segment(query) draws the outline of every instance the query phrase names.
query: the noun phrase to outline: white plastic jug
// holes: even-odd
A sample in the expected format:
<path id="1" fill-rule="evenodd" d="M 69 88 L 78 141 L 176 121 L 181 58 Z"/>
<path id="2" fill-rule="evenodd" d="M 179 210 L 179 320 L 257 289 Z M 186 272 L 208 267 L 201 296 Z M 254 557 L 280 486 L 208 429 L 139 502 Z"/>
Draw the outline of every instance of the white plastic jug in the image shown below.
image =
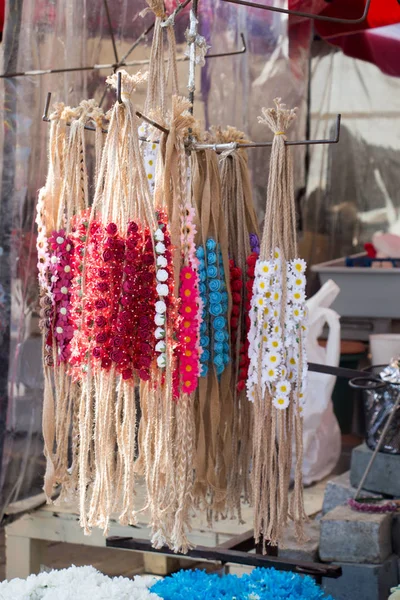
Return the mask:
<path id="1" fill-rule="evenodd" d="M 303 440 L 304 450 L 303 477 L 305 486 L 318 481 L 329 475 L 335 467 L 340 456 L 341 448 L 341 432 L 336 418 L 333 411 L 331 396 L 336 380 L 336 376 L 310 372 L 304 411 L 304 429 Z M 336 312 L 329 308 L 341 290 L 334 281 L 328 280 L 320 290 L 312 297 L 307 302 L 309 313 L 309 329 L 307 343 L 307 360 L 311 362 L 338 367 L 340 359 L 340 317 Z M 321 347 L 318 343 L 318 339 L 327 323 L 329 331 L 326 347 Z"/>

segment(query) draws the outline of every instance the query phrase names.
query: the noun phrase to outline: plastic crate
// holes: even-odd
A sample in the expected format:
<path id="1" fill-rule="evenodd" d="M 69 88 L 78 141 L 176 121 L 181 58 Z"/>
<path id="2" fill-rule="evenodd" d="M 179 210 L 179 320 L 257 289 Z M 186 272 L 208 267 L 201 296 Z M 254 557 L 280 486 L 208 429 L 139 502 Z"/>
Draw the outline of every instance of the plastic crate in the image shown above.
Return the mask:
<path id="1" fill-rule="evenodd" d="M 353 264 L 358 262 L 362 258 L 367 256 L 364 252 L 349 257 L 345 257 L 312 266 L 311 270 L 318 273 L 322 286 L 327 280 L 331 279 L 339 286 L 341 291 L 330 307 L 344 317 L 360 317 L 400 319 L 400 268 L 380 268 L 353 266 L 345 266 L 348 259 L 353 259 Z"/>

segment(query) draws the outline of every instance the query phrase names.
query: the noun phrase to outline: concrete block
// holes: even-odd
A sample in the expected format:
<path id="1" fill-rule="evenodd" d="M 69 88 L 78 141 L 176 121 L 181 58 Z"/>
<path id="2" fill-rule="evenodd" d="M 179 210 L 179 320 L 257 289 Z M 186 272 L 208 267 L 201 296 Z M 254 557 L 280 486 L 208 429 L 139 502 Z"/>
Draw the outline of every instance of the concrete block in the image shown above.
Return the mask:
<path id="1" fill-rule="evenodd" d="M 304 543 L 300 544 L 297 540 L 295 534 L 295 530 L 293 522 L 290 522 L 284 532 L 279 547 L 279 557 L 291 560 L 307 562 L 315 562 L 318 558 L 318 551 L 320 535 L 320 522 L 312 521 L 305 524 L 304 529 L 306 540 Z"/>
<path id="2" fill-rule="evenodd" d="M 348 471 L 328 481 L 326 487 L 325 491 L 322 511 L 323 515 L 340 505 L 345 505 L 350 498 L 354 498 L 356 492 L 356 488 L 352 487 L 350 481 L 350 471 Z M 360 494 L 360 497 L 370 497 L 383 498 L 380 494 L 365 491 Z"/>
<path id="3" fill-rule="evenodd" d="M 354 511 L 347 506 L 338 506 L 324 516 L 321 520 L 320 548 L 319 550 L 321 561 L 328 562 L 370 563 L 377 564 L 384 562 L 392 553 L 391 525 L 392 521 L 392 514 L 373 514 Z"/>
<path id="4" fill-rule="evenodd" d="M 394 514 L 393 516 L 392 527 L 392 543 L 393 551 L 396 555 L 400 556 L 400 515 L 398 514 Z"/>
<path id="5" fill-rule="evenodd" d="M 364 489 L 390 496 L 400 497 L 400 455 L 392 455 L 379 452 L 363 486 Z M 373 452 L 364 444 L 353 449 L 351 462 L 350 481 L 352 486 L 357 488 L 368 464 Z"/>
<path id="6" fill-rule="evenodd" d="M 325 592 L 330 595 L 336 600 L 387 600 L 390 593 L 390 588 L 398 585 L 399 579 L 397 567 L 397 557 L 393 555 L 381 564 L 363 564 L 335 563 L 341 565 L 343 573 L 341 578 L 335 580 L 323 578 L 323 587 Z"/>

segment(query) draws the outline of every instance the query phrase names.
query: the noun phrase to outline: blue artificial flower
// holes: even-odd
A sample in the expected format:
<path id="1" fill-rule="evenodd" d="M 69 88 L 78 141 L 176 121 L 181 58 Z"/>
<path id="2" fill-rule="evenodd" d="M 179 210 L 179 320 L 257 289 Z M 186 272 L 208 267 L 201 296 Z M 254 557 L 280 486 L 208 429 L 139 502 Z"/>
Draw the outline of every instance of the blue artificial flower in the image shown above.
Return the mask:
<path id="1" fill-rule="evenodd" d="M 208 366 L 205 362 L 201 367 L 200 376 L 203 377 L 207 376 L 208 372 Z"/>
<path id="2" fill-rule="evenodd" d="M 225 291 L 224 290 L 221 294 L 221 301 L 227 303 L 228 301 L 228 293 Z"/>
<path id="3" fill-rule="evenodd" d="M 207 325 L 206 321 L 203 320 L 200 325 L 200 333 L 202 334 L 206 332 L 207 330 Z"/>
<path id="4" fill-rule="evenodd" d="M 219 292 L 219 291 L 221 288 L 221 281 L 217 279 L 213 279 L 208 282 L 208 285 L 211 292 Z"/>
<path id="5" fill-rule="evenodd" d="M 226 320 L 224 317 L 220 316 L 219 316 L 214 319 L 212 324 L 214 329 L 217 330 L 223 330 L 226 326 Z"/>
<path id="6" fill-rule="evenodd" d="M 229 353 L 224 353 L 223 356 L 224 363 L 225 365 L 229 363 L 230 361 L 230 357 Z"/>
<path id="7" fill-rule="evenodd" d="M 198 259 L 204 259 L 205 255 L 205 252 L 203 246 L 199 246 L 196 251 L 196 255 Z"/>
<path id="8" fill-rule="evenodd" d="M 213 316 L 217 317 L 223 313 L 222 305 L 220 304 L 211 304 L 209 310 L 210 312 Z"/>
<path id="9" fill-rule="evenodd" d="M 206 243 L 206 247 L 208 251 L 213 251 L 216 247 L 216 241 L 211 238 L 209 238 Z"/>
<path id="10" fill-rule="evenodd" d="M 209 265 L 213 265 L 215 264 L 217 260 L 217 256 L 215 252 L 208 252 L 207 257 L 207 261 Z"/>
<path id="11" fill-rule="evenodd" d="M 207 363 L 208 362 L 210 358 L 210 354 L 208 350 L 204 349 L 203 349 L 200 357 L 200 361 L 203 363 Z"/>
<path id="12" fill-rule="evenodd" d="M 200 272 L 199 270 L 199 281 L 201 282 L 205 282 L 206 280 L 206 272 L 205 270 L 201 270 Z"/>
<path id="13" fill-rule="evenodd" d="M 223 344 L 223 349 L 224 353 L 229 353 L 230 349 L 229 344 L 225 341 Z"/>
<path id="14" fill-rule="evenodd" d="M 224 362 L 224 359 L 222 354 L 215 354 L 213 360 L 214 364 L 218 367 L 219 366 L 223 366 Z"/>
<path id="15" fill-rule="evenodd" d="M 225 340 L 225 332 L 221 331 L 215 331 L 214 338 L 217 342 L 224 342 Z"/>
<path id="16" fill-rule="evenodd" d="M 222 354 L 224 351 L 224 343 L 219 342 L 215 342 L 213 346 L 213 349 L 216 354 Z"/>
<path id="17" fill-rule="evenodd" d="M 326 597 L 322 589 L 309 577 L 285 571 L 281 572 L 274 569 L 256 568 L 249 574 L 245 574 L 241 577 L 234 575 L 225 575 L 221 577 L 216 574 L 209 574 L 203 571 L 196 570 L 192 571 L 188 570 L 181 571 L 159 581 L 151 587 L 151 592 L 158 595 L 165 600 L 223 600 L 249 600 L 253 599 L 264 600 L 332 600 L 330 596 Z"/>
<path id="18" fill-rule="evenodd" d="M 209 278 L 213 278 L 217 277 L 218 273 L 217 269 L 215 266 L 211 265 L 207 267 L 207 275 Z"/>
<path id="19" fill-rule="evenodd" d="M 206 266 L 205 263 L 204 259 L 199 259 L 198 270 L 201 271 L 199 270 L 204 270 Z"/>
<path id="20" fill-rule="evenodd" d="M 202 348 L 204 348 L 208 347 L 210 342 L 210 338 L 207 336 L 201 336 L 200 340 L 200 344 Z"/>
<path id="21" fill-rule="evenodd" d="M 206 288 L 206 284 L 204 283 L 200 283 L 199 286 L 199 292 L 201 295 L 206 294 L 207 289 Z"/>
<path id="22" fill-rule="evenodd" d="M 222 294 L 219 292 L 211 292 L 209 295 L 210 302 L 213 304 L 218 303 L 220 303 L 222 300 Z"/>
<path id="23" fill-rule="evenodd" d="M 225 365 L 223 363 L 222 365 L 218 365 L 216 368 L 217 375 L 220 376 L 225 369 Z"/>

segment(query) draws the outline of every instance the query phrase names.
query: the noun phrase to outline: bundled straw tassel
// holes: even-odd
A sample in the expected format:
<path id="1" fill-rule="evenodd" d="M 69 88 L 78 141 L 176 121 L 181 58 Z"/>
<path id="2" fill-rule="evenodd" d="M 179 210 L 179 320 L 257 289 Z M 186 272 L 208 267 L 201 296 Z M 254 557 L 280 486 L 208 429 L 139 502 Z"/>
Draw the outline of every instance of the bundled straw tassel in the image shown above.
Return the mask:
<path id="1" fill-rule="evenodd" d="M 248 259 L 252 251 L 250 240 L 258 237 L 258 225 L 253 205 L 246 151 L 242 149 L 234 147 L 220 155 L 221 188 L 222 202 L 228 233 L 228 244 L 230 260 L 231 287 L 234 286 L 234 312 L 232 319 L 231 343 L 233 362 L 231 386 L 233 402 L 232 441 L 232 464 L 229 470 L 228 497 L 228 506 L 231 512 L 236 513 L 241 521 L 241 500 L 250 501 L 250 473 L 252 430 L 252 408 L 247 400 L 244 386 L 245 382 L 243 374 L 247 359 L 245 350 L 247 334 L 247 327 L 245 311 L 249 294 L 247 288 Z M 229 126 L 225 131 L 217 131 L 217 141 L 221 143 L 233 143 L 246 141 L 243 133 Z"/>
<path id="2" fill-rule="evenodd" d="M 295 118 L 295 110 L 289 110 L 277 99 L 275 109 L 263 109 L 263 116 L 258 121 L 266 125 L 275 133 L 271 155 L 265 222 L 259 258 L 256 264 L 251 307 L 251 327 L 249 333 L 249 349 L 250 365 L 247 386 L 248 397 L 254 404 L 254 434 L 252 467 L 255 539 L 263 541 L 264 549 L 267 543 L 277 544 L 289 515 L 295 522 L 297 534 L 301 536 L 305 516 L 302 495 L 302 403 L 305 391 L 307 365 L 305 353 L 304 336 L 306 325 L 304 260 L 297 259 L 296 228 L 293 182 L 293 172 L 290 151 L 285 144 L 286 133 Z M 292 458 L 292 439 L 294 435 L 296 440 L 296 462 L 294 488 L 290 513 L 288 499 Z"/>

